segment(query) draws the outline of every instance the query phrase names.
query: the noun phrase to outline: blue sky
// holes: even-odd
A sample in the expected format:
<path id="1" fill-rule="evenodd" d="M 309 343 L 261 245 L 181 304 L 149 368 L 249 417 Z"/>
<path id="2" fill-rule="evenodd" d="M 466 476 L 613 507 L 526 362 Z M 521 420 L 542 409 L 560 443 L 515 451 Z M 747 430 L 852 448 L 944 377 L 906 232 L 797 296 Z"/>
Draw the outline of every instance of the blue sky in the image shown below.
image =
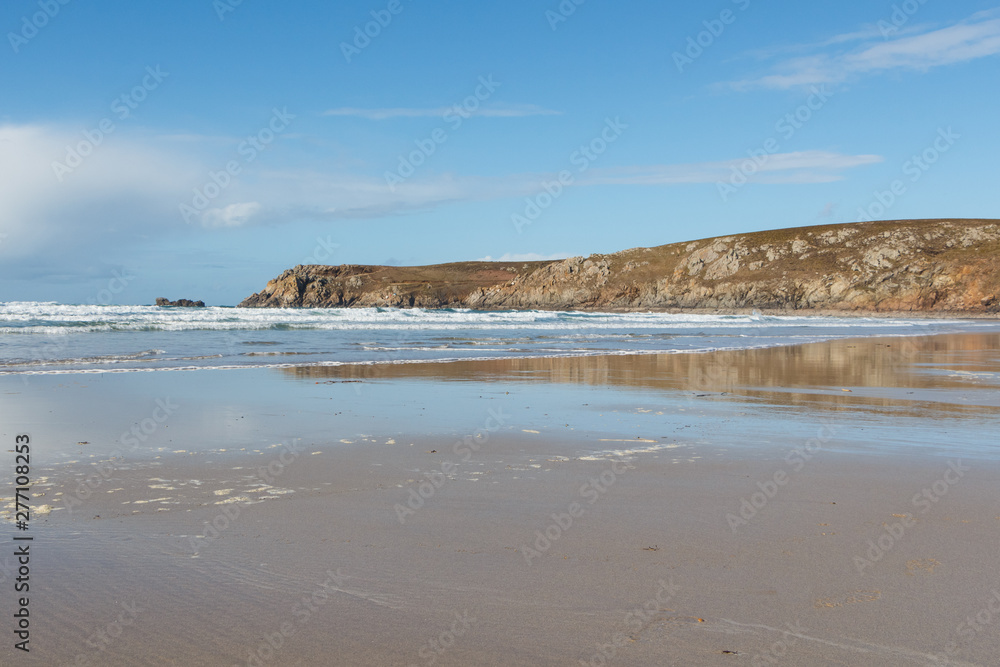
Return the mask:
<path id="1" fill-rule="evenodd" d="M 1000 66 L 1000 6 L 995 1 L 819 2 L 724 0 L 697 3 L 587 0 L 478 2 L 191 0 L 179 3 L 69 0 L 9 0 L 0 14 L 0 299 L 141 305 L 162 296 L 233 305 L 285 269 L 300 263 L 420 264 L 475 259 L 566 257 L 763 229 L 875 219 L 999 216 L 996 180 L 1000 132 L 996 111 Z"/>

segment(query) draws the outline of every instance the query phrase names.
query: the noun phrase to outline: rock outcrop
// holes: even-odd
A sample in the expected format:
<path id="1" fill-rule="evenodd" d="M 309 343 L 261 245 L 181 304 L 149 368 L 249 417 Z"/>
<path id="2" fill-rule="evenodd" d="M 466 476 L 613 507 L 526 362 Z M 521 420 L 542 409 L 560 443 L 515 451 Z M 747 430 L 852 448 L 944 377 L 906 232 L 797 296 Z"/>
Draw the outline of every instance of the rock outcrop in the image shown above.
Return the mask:
<path id="1" fill-rule="evenodd" d="M 268 283 L 265 290 L 241 302 L 242 307 L 399 307 L 499 309 L 670 310 L 883 312 L 910 312 L 989 315 L 1000 312 L 1000 220 L 910 220 L 819 226 L 749 233 L 556 261 L 517 263 L 472 262 L 421 267 L 355 266 L 297 266 Z"/>
<path id="2" fill-rule="evenodd" d="M 403 267 L 360 265 L 322 266 L 296 266 L 268 283 L 265 290 L 244 300 L 240 307 L 420 307 L 425 308 L 462 307 L 469 295 L 479 290 L 508 283 L 513 279 L 527 275 L 547 262 L 512 263 L 494 262 L 463 262 L 419 267 Z"/>
<path id="3" fill-rule="evenodd" d="M 185 307 L 205 307 L 205 303 L 201 300 L 195 301 L 184 299 L 180 299 L 176 301 L 171 301 L 167 298 L 159 297 L 155 300 L 155 305 L 160 306 Z"/>

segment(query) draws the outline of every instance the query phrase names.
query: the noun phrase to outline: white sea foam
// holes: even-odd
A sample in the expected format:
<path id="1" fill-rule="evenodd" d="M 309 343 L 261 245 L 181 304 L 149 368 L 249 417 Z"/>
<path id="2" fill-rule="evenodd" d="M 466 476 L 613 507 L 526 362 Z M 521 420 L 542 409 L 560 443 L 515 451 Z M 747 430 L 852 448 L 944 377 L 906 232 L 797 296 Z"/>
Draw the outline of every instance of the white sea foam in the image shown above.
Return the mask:
<path id="1" fill-rule="evenodd" d="M 286 368 L 359 364 L 395 364 L 621 354 L 655 354 L 769 347 L 853 336 L 897 336 L 960 331 L 999 330 L 998 323 L 984 320 L 894 319 L 867 317 L 724 315 L 703 314 L 445 310 L 361 308 L 357 309 L 311 309 L 165 308 L 153 306 L 66 305 L 49 302 L 0 302 L 0 374 L 47 375 L 59 374 L 249 368 Z"/>
<path id="2" fill-rule="evenodd" d="M 801 324 L 811 326 L 864 328 L 886 326 L 885 318 L 687 314 L 665 313 L 618 313 L 531 311 L 493 311 L 362 308 L 350 309 L 253 309 L 222 307 L 190 308 L 165 308 L 154 306 L 65 305 L 48 302 L 0 302 L 0 333 L 54 333 L 58 330 L 73 332 L 134 331 L 310 329 L 340 330 L 347 329 L 420 329 L 475 330 L 507 327 L 562 330 L 591 329 L 695 328 L 707 326 L 735 327 L 753 329 Z M 892 323 L 919 328 L 958 320 L 900 319 Z"/>

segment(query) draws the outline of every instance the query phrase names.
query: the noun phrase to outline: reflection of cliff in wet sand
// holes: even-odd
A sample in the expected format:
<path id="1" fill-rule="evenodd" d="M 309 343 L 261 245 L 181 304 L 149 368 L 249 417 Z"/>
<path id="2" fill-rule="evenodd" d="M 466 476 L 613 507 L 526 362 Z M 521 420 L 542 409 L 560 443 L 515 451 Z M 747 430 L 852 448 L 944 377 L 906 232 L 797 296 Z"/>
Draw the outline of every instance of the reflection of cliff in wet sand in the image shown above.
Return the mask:
<path id="1" fill-rule="evenodd" d="M 239 304 L 245 307 L 451 307 L 486 309 L 584 309 L 605 310 L 700 309 L 788 311 L 961 313 L 982 315 L 1000 313 L 1000 269 L 994 260 L 1000 253 L 1000 220 L 910 220 L 807 227 L 744 234 L 546 262 L 509 263 L 469 262 L 419 267 L 360 266 L 297 266 L 268 283 L 266 289 Z"/>
<path id="2" fill-rule="evenodd" d="M 403 379 L 427 379 L 461 381 L 540 382 L 597 385 L 668 391 L 686 391 L 709 398 L 723 393 L 770 403 L 822 409 L 885 409 L 921 412 L 929 409 L 927 402 L 933 400 L 935 411 L 1000 411 L 1000 400 L 992 386 L 981 382 L 1000 375 L 1000 362 L 993 351 L 1000 349 L 1000 334 L 965 334 L 900 338 L 860 338 L 760 349 L 726 350 L 702 353 L 593 356 L 394 364 L 293 367 L 280 370 L 301 379 L 345 381 Z M 956 400 L 955 390 L 964 390 Z M 951 398 L 941 398 L 946 391 Z"/>

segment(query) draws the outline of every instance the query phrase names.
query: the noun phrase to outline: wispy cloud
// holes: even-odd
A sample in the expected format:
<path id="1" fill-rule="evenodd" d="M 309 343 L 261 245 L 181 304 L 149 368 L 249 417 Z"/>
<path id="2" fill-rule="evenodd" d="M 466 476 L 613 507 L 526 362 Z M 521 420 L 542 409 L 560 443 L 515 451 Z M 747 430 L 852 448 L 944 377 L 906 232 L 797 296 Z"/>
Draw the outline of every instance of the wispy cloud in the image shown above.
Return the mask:
<path id="1" fill-rule="evenodd" d="M 481 202 L 538 195 L 543 183 L 559 178 L 555 173 L 526 172 L 494 176 L 457 175 L 441 172 L 410 180 L 390 192 L 382 175 L 346 169 L 312 170 L 300 168 L 267 169 L 262 161 L 249 164 L 187 223 L 178 206 L 191 203 L 195 187 L 206 192 L 209 173 L 219 171 L 219 160 L 204 154 L 196 143 L 162 141 L 162 137 L 118 133 L 98 147 L 86 161 L 60 182 L 53 170 L 52 161 L 64 159 L 68 147 L 80 144 L 79 129 L 38 125 L 0 125 L 0 270 L 10 272 L 18 266 L 43 265 L 55 272 L 138 242 L 202 233 L 202 229 L 231 230 L 267 224 L 291 224 L 308 221 L 356 221 L 430 210 L 461 202 Z M 578 175 L 574 187 L 603 186 L 671 186 L 696 183 L 713 183 L 726 179 L 747 157 L 714 162 L 599 168 Z M 842 179 L 848 170 L 881 161 L 880 156 L 810 151 L 770 155 L 751 180 L 757 183 L 817 183 Z M 530 259 L 523 255 L 504 255 L 500 260 L 517 261 Z"/>
<path id="2" fill-rule="evenodd" d="M 502 106 L 484 107 L 474 110 L 469 110 L 459 106 L 431 108 L 396 107 L 392 108 L 367 108 L 345 107 L 327 110 L 321 115 L 328 116 L 353 117 L 363 118 L 371 120 L 385 120 L 399 118 L 442 117 L 450 113 L 459 113 L 466 116 L 495 117 L 520 117 L 561 115 L 562 112 L 547 109 L 534 105 L 514 105 L 512 106 Z"/>
<path id="3" fill-rule="evenodd" d="M 439 207 L 450 203 L 494 200 L 535 195 L 544 183 L 559 178 L 556 173 L 525 173 L 494 177 L 460 176 L 441 174 L 408 181 L 390 193 L 381 179 L 319 173 L 277 172 L 265 175 L 268 191 L 274 191 L 277 199 L 294 203 L 282 210 L 260 211 L 260 221 L 276 222 L 285 219 L 345 220 L 374 218 Z M 746 157 L 722 161 L 591 169 L 577 179 L 573 187 L 604 186 L 668 186 L 690 184 L 713 184 L 727 179 L 747 161 Z M 848 155 L 825 151 L 805 151 L 769 155 L 750 180 L 760 184 L 803 184 L 841 181 L 848 170 L 880 162 L 884 159 L 877 155 Z"/>
<path id="4" fill-rule="evenodd" d="M 871 41 L 877 39 L 883 39 L 883 33 L 876 25 L 865 25 L 857 31 L 835 35 L 820 42 L 773 45 L 744 52 L 743 56 L 759 60 L 767 60 L 782 56 L 787 57 L 793 54 L 800 54 L 831 46 L 862 41 Z M 902 29 L 907 33 L 912 32 L 913 28 L 909 27 Z"/>
<path id="5" fill-rule="evenodd" d="M 1000 11 L 992 10 L 977 13 L 955 24 L 945 27 L 915 26 L 886 41 L 867 30 L 836 36 L 813 46 L 803 45 L 802 51 L 817 51 L 842 44 L 862 43 L 849 50 L 815 53 L 790 58 L 774 64 L 769 73 L 730 83 L 732 87 L 739 90 L 766 88 L 783 89 L 820 84 L 841 84 L 862 76 L 897 70 L 925 71 L 934 68 L 969 61 L 1000 54 Z"/>
<path id="6" fill-rule="evenodd" d="M 241 202 L 228 205 L 224 207 L 207 209 L 202 216 L 202 224 L 209 227 L 236 227 L 244 225 L 258 215 L 262 208 L 260 202 Z"/>
<path id="7" fill-rule="evenodd" d="M 817 183 L 841 180 L 846 170 L 881 162 L 883 158 L 877 155 L 847 155 L 824 151 L 802 151 L 796 152 L 771 154 L 757 167 L 755 175 L 750 178 L 753 182 L 775 184 Z M 735 169 L 739 170 L 748 158 L 711 162 L 665 165 L 637 166 L 594 170 L 582 184 L 595 185 L 664 185 L 714 183 L 728 179 Z"/>

